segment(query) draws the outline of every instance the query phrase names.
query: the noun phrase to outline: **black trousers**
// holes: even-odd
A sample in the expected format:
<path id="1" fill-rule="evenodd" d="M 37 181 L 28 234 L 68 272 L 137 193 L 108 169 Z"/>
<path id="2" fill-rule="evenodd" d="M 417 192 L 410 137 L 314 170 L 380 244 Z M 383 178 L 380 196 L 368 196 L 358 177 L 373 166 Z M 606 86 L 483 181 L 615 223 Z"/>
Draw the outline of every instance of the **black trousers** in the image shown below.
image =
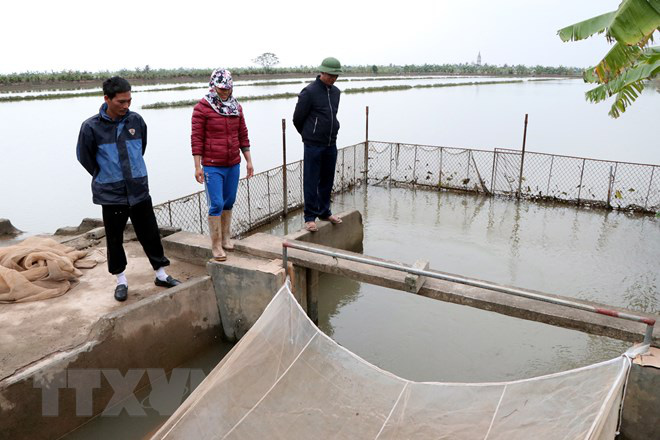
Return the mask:
<path id="1" fill-rule="evenodd" d="M 127 221 L 130 218 L 137 237 L 154 270 L 169 265 L 169 260 L 165 257 L 152 204 L 151 198 L 132 206 L 124 205 L 102 205 L 102 212 L 106 236 L 108 269 L 111 274 L 120 274 L 126 269 L 127 261 L 123 246 L 123 236 Z"/>
<path id="2" fill-rule="evenodd" d="M 304 198 L 304 222 L 313 221 L 317 218 L 328 218 L 331 214 L 331 194 L 334 181 L 337 156 L 337 150 L 336 146 L 316 146 L 305 144 L 304 149 L 303 176 Z"/>

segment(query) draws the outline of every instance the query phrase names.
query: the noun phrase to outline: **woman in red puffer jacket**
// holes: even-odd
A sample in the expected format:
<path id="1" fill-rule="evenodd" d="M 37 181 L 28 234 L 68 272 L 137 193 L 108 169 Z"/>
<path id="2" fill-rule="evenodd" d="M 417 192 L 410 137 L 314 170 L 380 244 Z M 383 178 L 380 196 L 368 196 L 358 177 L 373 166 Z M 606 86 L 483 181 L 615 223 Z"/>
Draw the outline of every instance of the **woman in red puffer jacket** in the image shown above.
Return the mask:
<path id="1" fill-rule="evenodd" d="M 247 179 L 253 175 L 253 167 L 251 159 L 249 138 L 242 107 L 232 95 L 233 85 L 231 74 L 227 69 L 216 69 L 211 76 L 209 93 L 194 107 L 192 118 L 191 146 L 195 165 L 195 177 L 198 182 L 205 184 L 209 209 L 208 218 L 214 260 L 225 261 L 227 256 L 222 249 L 233 250 L 233 246 L 230 241 L 230 232 L 232 208 L 235 201 L 240 171 L 240 151 L 244 155 L 247 165 Z"/>

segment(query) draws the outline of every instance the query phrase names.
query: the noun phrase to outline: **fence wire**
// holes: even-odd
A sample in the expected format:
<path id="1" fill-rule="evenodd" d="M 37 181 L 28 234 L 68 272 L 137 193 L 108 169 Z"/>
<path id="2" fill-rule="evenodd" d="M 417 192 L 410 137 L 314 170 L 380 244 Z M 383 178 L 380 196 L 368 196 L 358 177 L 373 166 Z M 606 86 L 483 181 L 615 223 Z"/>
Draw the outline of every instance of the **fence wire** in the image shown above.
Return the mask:
<path id="1" fill-rule="evenodd" d="M 368 173 L 365 173 L 365 143 L 355 144 L 338 150 L 333 193 L 338 194 L 365 183 L 365 176 L 370 185 L 394 185 L 465 191 L 490 195 L 500 195 L 536 200 L 548 200 L 615 209 L 649 212 L 660 211 L 660 166 L 528 152 L 523 156 L 519 150 L 500 149 L 488 150 L 369 141 L 367 163 Z M 232 236 L 239 236 L 280 216 L 289 211 L 302 207 L 304 203 L 303 184 L 303 161 L 297 161 L 240 180 L 236 202 L 233 209 Z M 188 231 L 208 234 L 207 214 L 208 206 L 205 191 L 196 193 L 154 206 L 159 225 L 169 225 Z"/>
<path id="2" fill-rule="evenodd" d="M 660 211 L 660 167 L 656 165 L 630 163 L 530 152 L 525 152 L 524 159 L 520 150 L 497 149 L 493 151 L 439 146 L 431 146 L 369 141 L 369 166 L 368 175 L 370 184 L 385 184 L 423 186 L 490 194 L 568 202 L 583 205 L 647 212 Z"/>
<path id="3" fill-rule="evenodd" d="M 286 164 L 286 175 L 283 167 L 278 167 L 256 174 L 249 179 L 245 178 L 239 180 L 236 201 L 233 208 L 231 233 L 234 238 L 285 214 L 285 197 L 287 212 L 303 206 L 303 160 Z M 172 226 L 187 231 L 208 235 L 208 202 L 205 190 L 153 206 L 159 226 Z M 339 149 L 333 191 L 336 193 L 345 191 L 362 182 L 364 174 L 364 143 Z"/>

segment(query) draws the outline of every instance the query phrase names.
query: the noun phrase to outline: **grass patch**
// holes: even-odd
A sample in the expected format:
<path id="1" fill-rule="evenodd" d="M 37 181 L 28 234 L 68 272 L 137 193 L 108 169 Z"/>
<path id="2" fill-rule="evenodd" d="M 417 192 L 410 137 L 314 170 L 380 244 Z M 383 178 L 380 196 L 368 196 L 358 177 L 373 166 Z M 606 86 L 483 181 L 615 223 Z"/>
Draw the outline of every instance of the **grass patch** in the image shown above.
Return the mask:
<path id="1" fill-rule="evenodd" d="M 6 96 L 4 97 L 0 96 L 0 102 L 32 101 L 45 100 L 66 99 L 71 98 L 95 96 L 103 96 L 103 92 L 99 90 L 86 92 L 55 93 L 21 96 Z M 131 94 L 140 93 L 152 92 L 171 91 L 181 91 L 198 89 L 201 87 L 195 86 L 178 86 L 176 87 L 160 88 L 144 90 L 133 90 Z"/>
<path id="2" fill-rule="evenodd" d="M 141 109 L 157 109 L 181 107 L 187 107 L 196 105 L 201 100 L 198 99 L 169 102 L 159 102 L 142 106 Z M 280 99 L 285 99 L 297 97 L 298 93 L 280 93 L 278 94 L 237 97 L 237 100 L 242 102 L 249 101 Z"/>
<path id="3" fill-rule="evenodd" d="M 266 86 L 280 85 L 301 84 L 310 82 L 307 80 L 296 80 L 294 81 L 271 81 L 261 82 L 245 85 L 248 86 Z M 235 85 L 243 85 L 239 83 L 238 83 Z"/>
<path id="4" fill-rule="evenodd" d="M 555 80 L 551 78 L 542 78 L 526 80 L 519 79 L 513 80 L 470 82 L 429 84 L 415 85 L 399 85 L 375 87 L 349 88 L 342 91 L 343 94 L 354 94 L 378 92 L 397 91 L 426 88 L 438 88 L 467 86 L 490 85 L 519 83 L 535 81 L 542 81 Z M 186 101 L 163 102 L 159 102 L 142 106 L 142 109 L 158 109 L 193 106 L 200 100 L 184 100 Z M 240 101 L 249 101 L 279 99 L 287 99 L 297 97 L 298 93 L 279 93 L 281 94 L 261 95 L 256 96 L 236 97 Z"/>

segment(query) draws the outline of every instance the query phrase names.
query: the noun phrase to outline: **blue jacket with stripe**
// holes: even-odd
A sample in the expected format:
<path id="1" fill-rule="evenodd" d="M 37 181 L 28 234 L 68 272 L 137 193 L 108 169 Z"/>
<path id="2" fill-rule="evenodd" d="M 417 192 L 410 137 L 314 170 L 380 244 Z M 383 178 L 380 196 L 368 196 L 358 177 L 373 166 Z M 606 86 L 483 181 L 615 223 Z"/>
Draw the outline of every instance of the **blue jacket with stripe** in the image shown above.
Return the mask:
<path id="1" fill-rule="evenodd" d="M 143 157 L 147 143 L 147 127 L 141 116 L 129 110 L 120 120 L 114 121 L 106 114 L 107 104 L 103 103 L 98 114 L 82 122 L 77 147 L 77 159 L 92 176 L 92 185 L 93 203 L 100 205 L 128 205 L 132 206 L 149 198 L 148 177 L 145 163 Z"/>

